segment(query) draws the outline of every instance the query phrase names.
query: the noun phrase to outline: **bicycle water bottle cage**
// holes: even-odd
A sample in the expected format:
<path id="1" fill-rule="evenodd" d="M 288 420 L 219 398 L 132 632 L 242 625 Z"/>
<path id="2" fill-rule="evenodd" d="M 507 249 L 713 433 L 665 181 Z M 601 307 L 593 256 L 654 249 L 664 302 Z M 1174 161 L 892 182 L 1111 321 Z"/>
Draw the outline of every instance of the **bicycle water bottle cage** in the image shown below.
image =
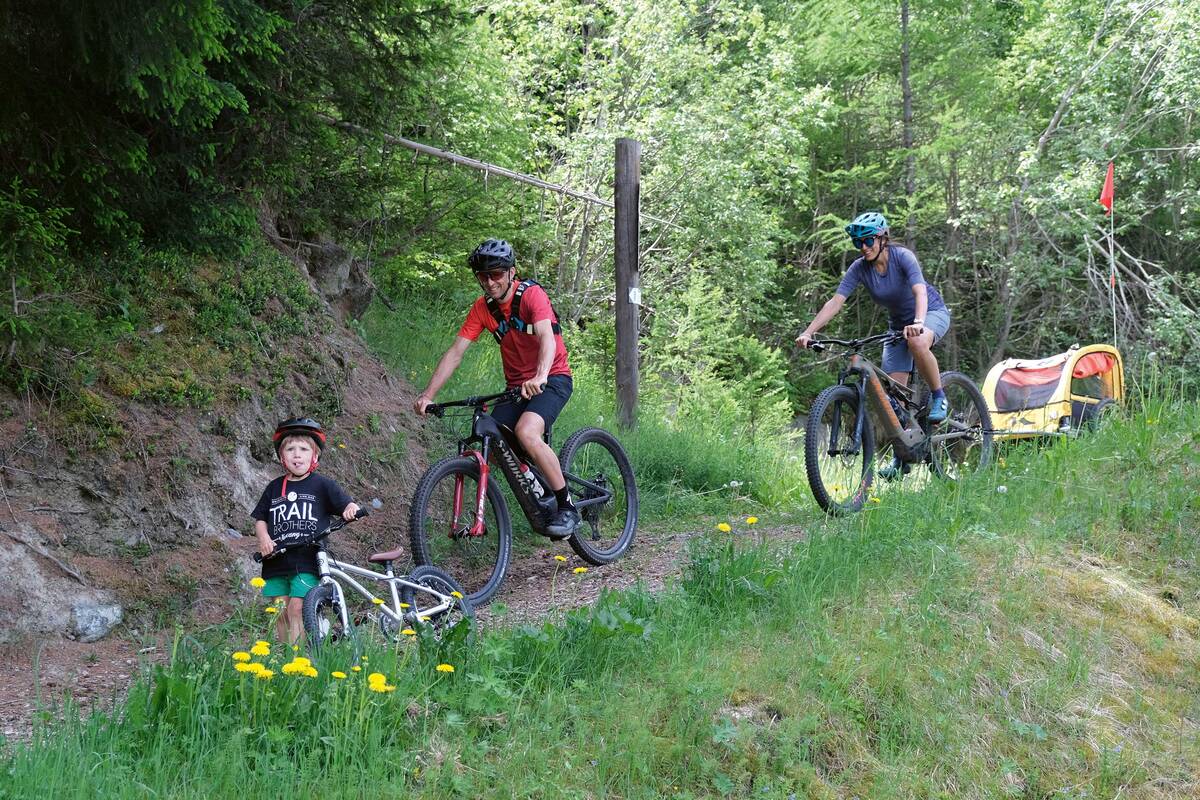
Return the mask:
<path id="1" fill-rule="evenodd" d="M 497 330 L 492 333 L 494 337 L 499 344 L 510 330 L 515 330 L 520 333 L 534 334 L 533 327 L 526 322 L 521 316 L 521 300 L 524 293 L 529 286 L 541 286 L 538 282 L 532 279 L 525 279 L 518 286 L 514 294 L 511 305 L 511 315 L 506 318 L 501 310 L 499 302 L 489 296 L 485 296 L 485 301 L 489 311 L 498 324 Z M 552 304 L 552 332 L 556 335 L 561 334 L 561 327 L 558 321 L 558 315 Z"/>

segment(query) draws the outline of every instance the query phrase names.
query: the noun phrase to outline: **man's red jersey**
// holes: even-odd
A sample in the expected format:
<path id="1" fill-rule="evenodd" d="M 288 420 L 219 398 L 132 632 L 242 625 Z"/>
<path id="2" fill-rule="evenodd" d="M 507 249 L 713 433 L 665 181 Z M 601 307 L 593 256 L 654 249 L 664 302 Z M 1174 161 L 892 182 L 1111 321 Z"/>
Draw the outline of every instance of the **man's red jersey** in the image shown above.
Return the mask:
<path id="1" fill-rule="evenodd" d="M 536 323 L 545 320 L 558 323 L 547 294 L 541 286 L 531 285 L 523 293 L 521 303 L 521 317 L 530 327 L 530 334 L 511 330 L 501 339 L 500 348 L 506 383 L 509 388 L 519 386 L 536 375 L 539 346 L 538 336 L 532 334 L 532 326 Z M 457 335 L 474 342 L 484 330 L 495 332 L 500 325 L 488 309 L 485 297 L 481 296 L 474 303 Z M 555 335 L 555 353 L 549 375 L 572 375 L 567 359 L 567 352 L 560 333 Z M 511 299 L 507 302 L 500 303 L 500 309 L 506 318 L 511 316 Z M 514 279 L 515 286 L 521 279 Z"/>

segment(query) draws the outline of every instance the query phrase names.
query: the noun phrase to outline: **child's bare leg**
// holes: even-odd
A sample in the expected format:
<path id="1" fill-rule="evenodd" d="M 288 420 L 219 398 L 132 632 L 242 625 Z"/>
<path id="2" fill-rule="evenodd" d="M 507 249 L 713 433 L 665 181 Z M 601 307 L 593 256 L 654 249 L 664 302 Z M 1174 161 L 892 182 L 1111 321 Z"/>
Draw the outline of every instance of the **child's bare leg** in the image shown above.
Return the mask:
<path id="1" fill-rule="evenodd" d="M 303 598 L 299 597 L 292 597 L 288 599 L 287 607 L 288 629 L 288 637 L 287 642 L 293 645 L 298 643 L 303 634 L 303 621 L 302 616 Z"/>
<path id="2" fill-rule="evenodd" d="M 287 634 L 288 624 L 286 618 L 286 603 L 289 598 L 283 597 L 276 597 L 271 599 L 271 603 L 277 610 L 275 623 L 276 631 L 276 639 L 281 642 L 285 642 Z"/>

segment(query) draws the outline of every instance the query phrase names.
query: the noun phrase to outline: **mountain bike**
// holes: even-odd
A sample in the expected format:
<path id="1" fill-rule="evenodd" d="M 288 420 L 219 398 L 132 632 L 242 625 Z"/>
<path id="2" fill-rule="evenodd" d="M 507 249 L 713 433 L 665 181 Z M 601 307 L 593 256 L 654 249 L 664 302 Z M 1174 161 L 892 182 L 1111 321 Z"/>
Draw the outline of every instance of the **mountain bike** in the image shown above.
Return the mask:
<path id="1" fill-rule="evenodd" d="M 455 574 L 467 588 L 467 598 L 478 608 L 491 600 L 501 585 L 510 562 L 513 536 L 509 508 L 492 471 L 494 465 L 504 477 L 533 531 L 549 537 L 546 526 L 557 510 L 556 497 L 512 430 L 498 423 L 487 411 L 487 406 L 520 401 L 519 389 L 511 389 L 500 393 L 429 405 L 425 411 L 441 418 L 452 407 L 471 409 L 471 434 L 458 442 L 458 453 L 431 466 L 418 481 L 410 511 L 410 538 L 414 559 L 421 565 L 439 565 Z M 625 451 L 614 436 L 601 428 L 585 427 L 568 436 L 558 456 L 574 504 L 583 519 L 568 541 L 573 550 L 590 565 L 606 565 L 624 554 L 634 539 L 638 516 L 638 497 L 633 470 Z M 550 445 L 552 432 L 548 428 L 542 438 Z"/>
<path id="2" fill-rule="evenodd" d="M 832 345 L 842 347 L 851 355 L 839 372 L 838 383 L 823 390 L 813 403 L 805 430 L 805 467 L 810 487 L 820 507 L 831 516 L 859 511 L 866 500 L 876 471 L 876 460 L 891 452 L 900 462 L 899 474 L 905 474 L 913 464 L 927 463 L 934 475 L 952 480 L 985 467 L 992 457 L 993 431 L 987 403 L 973 380 L 959 372 L 944 372 L 940 377 L 951 411 L 946 420 L 932 424 L 928 419 L 930 393 L 913 371 L 908 385 L 900 384 L 861 354 L 868 345 L 901 340 L 902 334 L 890 331 L 861 339 L 845 340 L 828 338 L 811 342 L 811 348 L 821 351 Z"/>
<path id="3" fill-rule="evenodd" d="M 274 558 L 292 548 L 316 545 L 319 583 L 305 594 L 302 609 L 302 619 L 309 643 L 315 649 L 330 644 L 356 639 L 355 627 L 373 626 L 387 640 L 403 639 L 402 630 L 427 628 L 437 640 L 462 623 L 469 634 L 474 624 L 474 610 L 461 584 L 444 571 L 434 566 L 419 566 L 407 575 L 397 575 L 393 565 L 404 553 L 400 548 L 372 554 L 367 561 L 380 565 L 382 571 L 339 560 L 328 551 L 326 538 L 349 523 L 341 517 L 331 517 L 324 529 L 301 542 L 274 550 L 266 559 Z M 355 578 L 386 584 L 387 599 L 377 597 Z M 352 611 L 348 589 L 363 599 Z M 355 520 L 367 516 L 366 510 L 359 510 Z M 260 553 L 254 553 L 254 560 L 261 562 L 263 558 Z"/>

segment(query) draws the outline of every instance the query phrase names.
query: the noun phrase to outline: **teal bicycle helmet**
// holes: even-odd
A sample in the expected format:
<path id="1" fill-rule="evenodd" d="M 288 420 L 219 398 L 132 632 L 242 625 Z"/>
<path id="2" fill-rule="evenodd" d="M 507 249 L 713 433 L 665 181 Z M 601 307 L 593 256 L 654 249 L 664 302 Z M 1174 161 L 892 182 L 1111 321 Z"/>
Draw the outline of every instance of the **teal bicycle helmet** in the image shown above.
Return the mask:
<path id="1" fill-rule="evenodd" d="M 883 234 L 888 232 L 889 228 L 886 218 L 880 212 L 864 212 L 853 219 L 845 228 L 846 233 L 853 239 L 860 239 L 865 237 Z"/>

